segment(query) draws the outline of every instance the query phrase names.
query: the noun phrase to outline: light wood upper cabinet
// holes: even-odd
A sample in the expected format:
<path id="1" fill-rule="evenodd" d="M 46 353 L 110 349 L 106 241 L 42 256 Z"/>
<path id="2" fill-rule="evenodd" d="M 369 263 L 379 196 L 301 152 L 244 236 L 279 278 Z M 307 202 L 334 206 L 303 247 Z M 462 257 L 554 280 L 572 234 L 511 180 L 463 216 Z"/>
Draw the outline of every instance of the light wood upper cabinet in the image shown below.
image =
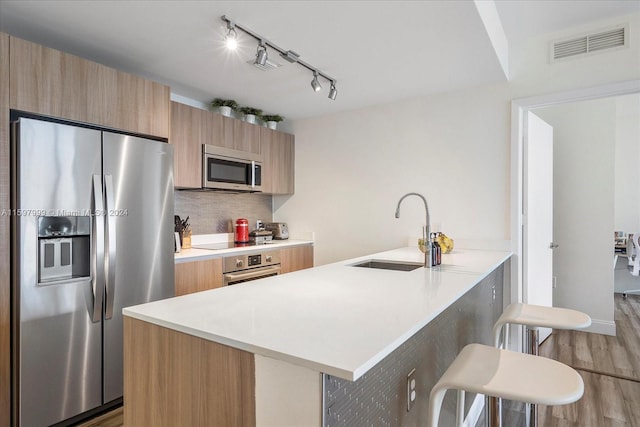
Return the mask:
<path id="1" fill-rule="evenodd" d="M 88 123 L 141 134 L 169 138 L 169 87 L 69 54 L 10 36 L 10 102 L 11 108 L 33 113 Z"/>
<path id="2" fill-rule="evenodd" d="M 263 159 L 262 182 L 262 192 L 268 194 L 294 194 L 294 166 L 295 148 L 293 135 L 269 129 L 205 110 L 174 102 L 171 102 L 171 132 L 170 143 L 174 144 L 174 182 L 176 188 L 202 188 L 202 145 L 207 144 L 262 155 Z"/>
<path id="3" fill-rule="evenodd" d="M 222 258 L 215 258 L 207 260 L 178 263 L 175 266 L 175 288 L 176 296 L 222 287 L 223 283 L 222 262 Z"/>
<path id="4" fill-rule="evenodd" d="M 205 111 L 175 102 L 171 102 L 171 131 L 169 142 L 174 145 L 174 185 L 178 188 L 202 188 L 202 134 L 208 131 L 205 127 L 203 121 L 203 114 Z"/>
<path id="5" fill-rule="evenodd" d="M 293 194 L 295 187 L 295 168 L 294 164 L 295 156 L 295 138 L 293 135 L 264 128 L 260 128 L 263 159 L 262 189 L 264 193 L 275 194 Z"/>
<path id="6" fill-rule="evenodd" d="M 232 119 L 226 118 L 229 120 L 233 120 L 233 141 L 234 147 L 230 147 L 236 150 L 257 154 L 261 154 L 261 135 L 260 131 L 263 127 L 236 119 Z"/>
<path id="7" fill-rule="evenodd" d="M 281 274 L 283 274 L 313 267 L 314 263 L 314 249 L 313 245 L 303 245 L 286 248 L 281 248 Z"/>

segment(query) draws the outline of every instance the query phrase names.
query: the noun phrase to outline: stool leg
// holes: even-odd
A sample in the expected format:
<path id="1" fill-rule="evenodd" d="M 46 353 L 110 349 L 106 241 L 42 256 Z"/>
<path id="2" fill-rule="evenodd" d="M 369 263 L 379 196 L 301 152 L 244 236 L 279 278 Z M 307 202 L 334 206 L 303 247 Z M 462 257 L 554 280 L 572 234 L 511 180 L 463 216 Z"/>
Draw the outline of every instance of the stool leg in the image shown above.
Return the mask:
<path id="1" fill-rule="evenodd" d="M 486 404 L 487 410 L 487 426 L 492 427 L 502 427 L 502 422 L 501 399 L 491 396 L 487 396 Z"/>
<path id="2" fill-rule="evenodd" d="M 441 384 L 437 383 L 432 390 L 430 394 L 429 399 L 427 427 L 437 427 L 442 404 L 447 390 L 446 387 L 442 386 Z"/>
<path id="3" fill-rule="evenodd" d="M 465 391 L 463 390 L 458 390 L 457 393 L 457 403 L 456 422 L 456 426 L 459 427 L 463 427 L 464 421 L 464 417 L 465 395 Z"/>
<path id="4" fill-rule="evenodd" d="M 527 332 L 528 340 L 528 353 L 537 356 L 539 355 L 539 336 L 537 328 L 529 328 Z M 538 427 L 538 413 L 536 404 L 528 404 L 529 409 L 528 414 L 528 421 L 527 425 L 530 427 Z"/>

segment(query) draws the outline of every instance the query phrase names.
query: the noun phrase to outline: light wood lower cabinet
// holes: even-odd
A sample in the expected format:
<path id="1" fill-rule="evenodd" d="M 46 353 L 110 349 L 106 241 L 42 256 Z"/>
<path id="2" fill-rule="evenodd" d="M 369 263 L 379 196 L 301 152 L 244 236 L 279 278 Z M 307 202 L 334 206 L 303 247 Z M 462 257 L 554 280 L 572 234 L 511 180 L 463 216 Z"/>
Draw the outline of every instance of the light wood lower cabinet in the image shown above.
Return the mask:
<path id="1" fill-rule="evenodd" d="M 211 426 L 240 427 L 256 427 L 255 366 L 253 354 L 128 317 L 124 317 L 124 425 L 140 427 Z"/>
<path id="2" fill-rule="evenodd" d="M 222 258 L 216 258 L 207 260 L 178 263 L 175 266 L 175 290 L 176 296 L 222 287 L 223 283 L 222 272 Z"/>
<path id="3" fill-rule="evenodd" d="M 176 263 L 175 268 L 175 290 L 176 296 L 222 287 L 223 285 L 222 258 L 216 258 L 207 260 Z M 297 246 L 280 248 L 279 250 L 281 259 L 281 274 L 287 273 L 313 267 L 314 261 L 314 250 L 311 244 Z"/>
<path id="4" fill-rule="evenodd" d="M 314 249 L 313 245 L 302 245 L 289 248 L 281 248 L 281 274 L 283 274 L 313 267 L 314 259 Z"/>

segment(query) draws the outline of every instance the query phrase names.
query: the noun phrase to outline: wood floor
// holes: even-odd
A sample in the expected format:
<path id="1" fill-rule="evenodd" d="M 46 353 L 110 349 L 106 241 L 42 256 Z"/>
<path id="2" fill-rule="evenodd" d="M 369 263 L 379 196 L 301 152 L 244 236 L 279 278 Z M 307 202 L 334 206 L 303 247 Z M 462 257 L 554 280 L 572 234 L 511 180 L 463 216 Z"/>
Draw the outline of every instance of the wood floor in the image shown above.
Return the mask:
<path id="1" fill-rule="evenodd" d="M 615 294 L 615 314 L 617 337 L 573 331 L 556 331 L 540 346 L 540 354 L 558 360 L 571 366 L 579 372 L 585 382 L 585 393 L 582 399 L 571 405 L 552 407 L 539 406 L 539 423 L 541 427 L 625 426 L 640 427 L 640 296 L 629 295 L 625 301 L 620 294 Z"/>
<path id="2" fill-rule="evenodd" d="M 89 421 L 79 425 L 79 427 L 123 427 L 123 408 L 121 407 L 102 415 L 95 418 Z"/>
<path id="3" fill-rule="evenodd" d="M 615 294 L 615 317 L 617 333 L 615 337 L 576 331 L 555 331 L 540 347 L 541 355 L 561 361 L 578 370 L 584 381 L 586 394 L 577 402 L 570 405 L 551 407 L 539 406 L 539 427 L 614 427 L 621 426 L 640 427 L 640 296 L 629 295 L 625 301 L 620 294 Z M 80 427 L 123 427 L 122 407 L 81 425 Z M 515 427 L 524 426 L 523 405 L 513 405 L 505 410 L 504 427 Z M 477 427 L 484 426 L 482 418 Z"/>

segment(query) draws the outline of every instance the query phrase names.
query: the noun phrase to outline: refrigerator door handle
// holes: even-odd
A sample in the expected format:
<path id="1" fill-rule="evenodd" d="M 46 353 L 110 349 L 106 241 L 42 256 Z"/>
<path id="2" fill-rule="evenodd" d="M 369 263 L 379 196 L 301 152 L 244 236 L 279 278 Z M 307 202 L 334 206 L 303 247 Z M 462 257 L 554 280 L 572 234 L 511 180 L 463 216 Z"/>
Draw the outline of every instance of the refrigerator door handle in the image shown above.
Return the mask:
<path id="1" fill-rule="evenodd" d="M 107 273 L 106 290 L 106 308 L 105 319 L 111 319 L 113 315 L 115 286 L 116 266 L 116 239 L 117 215 L 115 215 L 115 210 L 113 186 L 112 175 L 105 175 L 106 210 L 105 214 L 107 219 L 107 260 L 106 269 Z"/>
<path id="2" fill-rule="evenodd" d="M 93 175 L 93 204 L 94 202 L 93 241 L 92 250 L 93 254 L 92 265 L 93 272 L 92 277 L 93 305 L 93 312 L 91 316 L 93 322 L 99 322 L 102 318 L 102 312 L 104 289 L 104 252 L 105 244 L 104 235 L 105 231 L 104 224 L 104 214 L 103 196 L 102 175 Z"/>

